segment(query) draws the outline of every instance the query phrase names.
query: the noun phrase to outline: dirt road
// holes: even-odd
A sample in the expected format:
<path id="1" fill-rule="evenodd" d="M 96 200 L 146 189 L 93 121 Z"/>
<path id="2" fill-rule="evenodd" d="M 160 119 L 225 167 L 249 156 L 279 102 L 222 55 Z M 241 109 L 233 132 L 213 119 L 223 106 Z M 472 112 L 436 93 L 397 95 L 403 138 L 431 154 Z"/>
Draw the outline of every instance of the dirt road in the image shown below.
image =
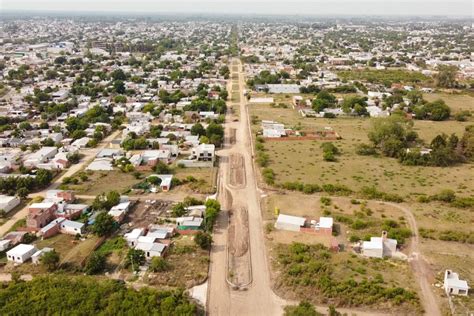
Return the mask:
<path id="1" fill-rule="evenodd" d="M 30 199 L 39 196 L 44 197 L 45 193 L 49 190 L 56 189 L 62 182 L 65 177 L 69 177 L 73 175 L 79 171 L 92 161 L 97 154 L 99 152 L 103 149 L 108 146 L 111 141 L 120 133 L 120 131 L 116 131 L 103 140 L 100 145 L 94 148 L 86 149 L 81 152 L 84 156 L 79 163 L 73 165 L 63 174 L 59 177 L 55 179 L 53 183 L 51 183 L 49 187 L 43 190 L 29 195 Z M 0 236 L 3 236 L 17 221 L 26 217 L 28 213 L 28 205 L 20 210 L 0 227 Z"/>
<path id="2" fill-rule="evenodd" d="M 235 144 L 227 143 L 224 149 L 219 152 L 221 163 L 219 171 L 219 199 L 224 208 L 218 220 L 214 237 L 214 242 L 211 254 L 211 260 L 208 297 L 208 311 L 210 315 L 281 315 L 286 302 L 275 295 L 271 289 L 270 278 L 265 248 L 260 207 L 260 194 L 257 188 L 252 160 L 252 150 L 245 97 L 243 96 L 244 82 L 242 71 L 242 66 L 239 60 L 235 59 L 233 63 L 238 66 L 240 103 L 233 104 L 236 111 L 240 111 L 240 122 L 233 122 L 228 118 L 226 126 L 226 135 L 230 135 L 232 129 L 236 129 Z M 228 212 L 230 208 L 237 210 L 242 207 L 248 210 L 248 236 L 239 236 L 243 238 L 249 237 L 250 243 L 251 258 L 250 267 L 252 271 L 252 279 L 247 291 L 234 291 L 230 289 L 226 281 L 226 257 Z M 231 165 L 230 158 L 234 154 L 240 154 L 243 160 L 245 181 L 238 188 L 231 186 L 229 177 Z"/>

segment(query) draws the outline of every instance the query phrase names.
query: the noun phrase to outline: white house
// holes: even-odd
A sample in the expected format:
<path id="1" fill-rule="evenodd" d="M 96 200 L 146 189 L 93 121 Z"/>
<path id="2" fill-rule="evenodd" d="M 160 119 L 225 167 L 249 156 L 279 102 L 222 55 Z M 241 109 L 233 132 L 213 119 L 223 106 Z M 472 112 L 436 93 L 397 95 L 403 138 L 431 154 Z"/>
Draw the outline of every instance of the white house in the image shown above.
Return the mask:
<path id="1" fill-rule="evenodd" d="M 0 251 L 4 251 L 10 247 L 11 241 L 12 240 L 6 239 L 2 240 L 0 240 Z"/>
<path id="2" fill-rule="evenodd" d="M 9 212 L 18 205 L 20 204 L 20 199 L 14 196 L 0 195 L 0 210 L 4 210 L 6 214 L 7 213 Z"/>
<path id="3" fill-rule="evenodd" d="M 397 240 L 387 238 L 387 231 L 382 231 L 382 237 L 371 237 L 370 241 L 364 241 L 362 244 L 362 254 L 367 257 L 383 258 L 387 256 L 390 257 L 396 252 Z"/>
<path id="4" fill-rule="evenodd" d="M 124 234 L 124 236 L 126 240 L 129 247 L 133 247 L 138 243 L 138 239 L 139 237 L 144 235 L 145 230 L 142 228 L 135 228 L 137 229 L 133 229 L 131 232 Z"/>
<path id="5" fill-rule="evenodd" d="M 214 161 L 215 155 L 215 145 L 213 144 L 201 144 L 192 149 L 192 158 L 190 159 L 195 159 L 199 161 Z"/>
<path id="6" fill-rule="evenodd" d="M 300 231 L 300 228 L 304 226 L 306 223 L 306 218 L 288 215 L 283 214 L 279 214 L 279 215 L 275 224 L 275 228 L 283 230 L 294 231 Z"/>
<path id="7" fill-rule="evenodd" d="M 164 244 L 153 242 L 138 242 L 138 243 L 135 248 L 135 249 L 139 249 L 145 252 L 145 256 L 148 260 L 149 259 L 153 257 L 161 257 L 163 254 L 167 246 Z"/>
<path id="8" fill-rule="evenodd" d="M 25 244 L 20 244 L 15 247 L 7 252 L 7 260 L 10 261 L 18 263 L 23 263 L 30 259 L 35 252 L 37 252 L 37 250 L 33 245 Z"/>
<path id="9" fill-rule="evenodd" d="M 444 281 L 444 288 L 447 295 L 460 295 L 467 296 L 468 294 L 469 287 L 467 281 L 459 279 L 459 275 L 456 273 L 450 270 L 446 270 L 445 272 Z"/>
<path id="10" fill-rule="evenodd" d="M 77 234 L 82 235 L 84 232 L 84 224 L 79 222 L 69 220 L 65 220 L 60 223 L 60 230 L 61 232 L 66 234 L 77 235 Z"/>

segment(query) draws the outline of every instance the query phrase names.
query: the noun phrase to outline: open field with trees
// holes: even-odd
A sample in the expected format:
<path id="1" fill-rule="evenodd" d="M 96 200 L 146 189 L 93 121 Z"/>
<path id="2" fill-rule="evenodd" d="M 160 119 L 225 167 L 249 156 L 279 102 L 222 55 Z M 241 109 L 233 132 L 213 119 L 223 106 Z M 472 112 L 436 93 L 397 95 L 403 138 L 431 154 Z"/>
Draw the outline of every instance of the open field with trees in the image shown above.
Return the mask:
<path id="1" fill-rule="evenodd" d="M 444 100 L 446 103 L 452 110 L 454 114 L 464 111 L 470 111 L 474 116 L 474 96 L 467 94 L 451 94 L 439 92 L 435 93 L 429 93 L 423 94 L 423 98 L 430 102 L 440 99 Z M 472 115 L 468 120 L 473 120 Z"/>
<path id="2" fill-rule="evenodd" d="M 412 285 L 409 267 L 403 263 L 384 260 L 371 260 L 359 257 L 354 254 L 344 253 L 332 253 L 325 247 L 319 244 L 313 245 L 307 245 L 299 243 L 294 243 L 290 245 L 276 244 L 272 249 L 273 258 L 272 263 L 276 271 L 275 290 L 279 293 L 293 299 L 302 299 L 317 303 L 331 304 L 337 307 L 369 307 L 373 309 L 402 313 L 415 314 L 421 312 L 418 297 L 415 290 L 410 287 Z"/>
<path id="3" fill-rule="evenodd" d="M 324 161 L 323 154 L 322 142 L 313 140 L 284 142 L 265 141 L 263 145 L 264 151 L 268 157 L 268 164 L 266 168 L 273 170 L 275 184 L 281 184 L 288 182 L 298 182 L 310 184 L 342 184 L 356 193 L 366 186 L 376 186 L 379 191 L 390 193 L 395 193 L 403 197 L 420 194 L 436 194 L 445 189 L 450 189 L 463 196 L 471 196 L 474 192 L 474 167 L 472 163 L 458 164 L 448 168 L 416 166 L 406 166 L 399 163 L 397 159 L 380 156 L 365 156 L 357 154 L 357 146 L 363 143 L 369 143 L 368 134 L 371 127 L 371 119 L 357 118 L 313 119 L 300 117 L 296 111 L 290 108 L 273 108 L 268 105 L 249 105 L 250 111 L 253 121 L 253 132 L 260 130 L 259 120 L 274 120 L 284 124 L 289 127 L 294 127 L 304 130 L 322 130 L 326 127 L 330 127 L 340 135 L 343 139 L 333 142 L 340 152 L 336 162 Z M 454 133 L 461 137 L 468 122 L 445 121 L 441 122 L 421 121 L 414 121 L 413 130 L 418 133 L 420 139 L 428 143 L 436 136 L 445 132 Z"/>

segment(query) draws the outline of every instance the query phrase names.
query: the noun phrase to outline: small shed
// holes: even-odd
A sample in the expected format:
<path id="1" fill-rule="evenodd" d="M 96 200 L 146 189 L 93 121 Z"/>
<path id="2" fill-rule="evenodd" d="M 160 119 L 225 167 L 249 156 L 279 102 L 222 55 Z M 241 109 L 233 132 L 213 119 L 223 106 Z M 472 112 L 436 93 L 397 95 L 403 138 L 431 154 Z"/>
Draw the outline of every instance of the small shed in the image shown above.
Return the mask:
<path id="1" fill-rule="evenodd" d="M 283 214 L 279 214 L 278 218 L 275 224 L 275 228 L 283 230 L 294 231 L 300 231 L 300 228 L 305 226 L 306 222 L 306 218 L 288 215 Z"/>

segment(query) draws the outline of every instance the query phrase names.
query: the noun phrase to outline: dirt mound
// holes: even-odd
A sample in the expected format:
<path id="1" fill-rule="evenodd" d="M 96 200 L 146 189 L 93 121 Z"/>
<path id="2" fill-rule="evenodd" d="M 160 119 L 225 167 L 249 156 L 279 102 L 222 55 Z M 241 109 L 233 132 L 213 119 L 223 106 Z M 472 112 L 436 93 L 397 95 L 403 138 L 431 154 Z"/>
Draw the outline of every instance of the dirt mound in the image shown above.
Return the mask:
<path id="1" fill-rule="evenodd" d="M 238 154 L 232 154 L 230 157 L 230 176 L 229 174 L 230 181 L 230 185 L 234 186 L 235 187 L 241 187 L 245 186 L 245 170 L 244 159 L 242 155 Z"/>

